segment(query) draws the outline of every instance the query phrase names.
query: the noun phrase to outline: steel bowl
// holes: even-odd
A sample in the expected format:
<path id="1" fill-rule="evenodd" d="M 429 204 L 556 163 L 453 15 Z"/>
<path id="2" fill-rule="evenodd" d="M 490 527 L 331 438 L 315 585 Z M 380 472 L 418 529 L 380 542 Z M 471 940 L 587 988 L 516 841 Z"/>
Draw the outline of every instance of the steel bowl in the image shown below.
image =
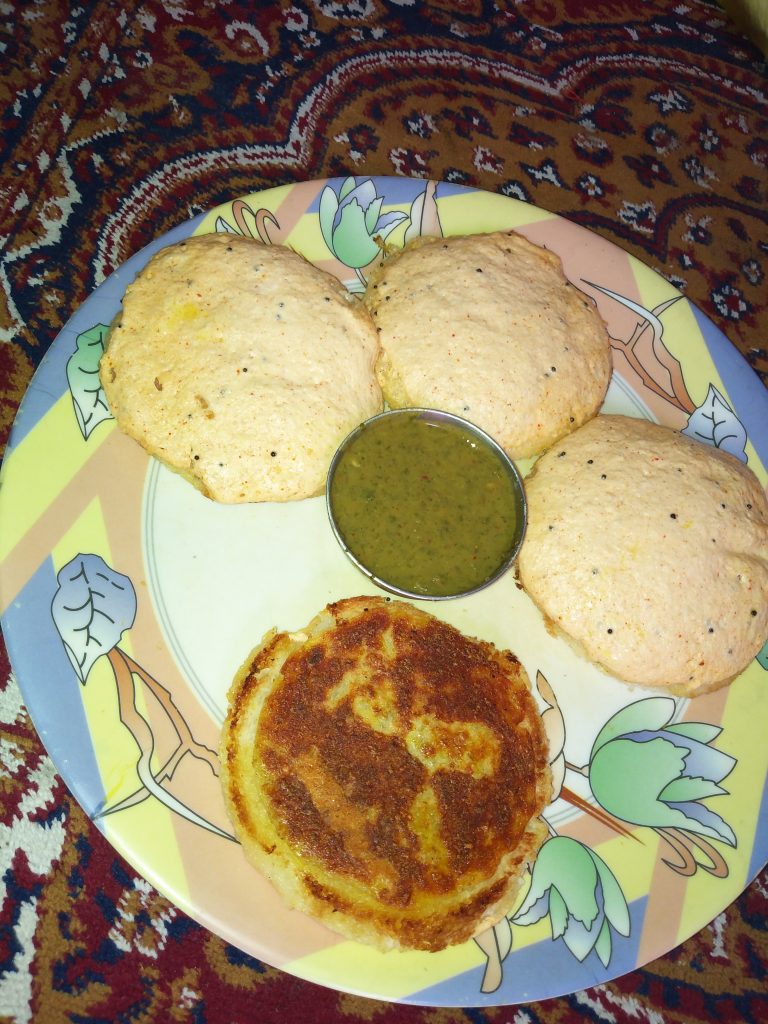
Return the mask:
<path id="1" fill-rule="evenodd" d="M 527 504 L 522 476 L 513 461 L 491 436 L 472 422 L 454 414 L 429 408 L 410 407 L 382 412 L 368 419 L 352 430 L 339 446 L 330 464 L 326 485 L 326 502 L 328 515 L 335 537 L 348 558 L 366 577 L 383 590 L 401 597 L 420 600 L 449 600 L 475 593 L 489 586 L 497 580 L 512 566 L 520 550 L 527 524 Z M 378 574 L 362 560 L 355 548 L 354 539 L 344 535 L 339 525 L 335 508 L 333 490 L 337 472 L 364 432 L 374 430 L 381 421 L 393 417 L 407 417 L 412 420 L 426 421 L 440 425 L 454 425 L 497 458 L 510 483 L 516 509 L 515 528 L 511 532 L 509 546 L 500 562 L 491 573 L 458 591 L 450 593 L 431 593 L 405 586 L 401 581 Z"/>

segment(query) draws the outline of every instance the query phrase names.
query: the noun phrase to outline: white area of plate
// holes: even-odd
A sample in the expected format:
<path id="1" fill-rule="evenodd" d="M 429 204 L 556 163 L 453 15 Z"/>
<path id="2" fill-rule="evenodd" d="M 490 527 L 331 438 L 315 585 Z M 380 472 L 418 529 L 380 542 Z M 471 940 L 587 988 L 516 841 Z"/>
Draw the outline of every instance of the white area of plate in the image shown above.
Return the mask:
<path id="1" fill-rule="evenodd" d="M 360 594 L 383 594 L 347 560 L 334 537 L 328 521 L 324 496 L 283 504 L 219 505 L 205 498 L 183 479 L 152 461 L 144 494 L 143 535 L 148 584 L 157 618 L 169 648 L 187 682 L 217 724 L 226 713 L 226 693 L 236 671 L 270 628 L 291 631 L 305 626 L 328 602 Z M 515 651 L 533 681 L 540 670 L 552 685 L 569 726 L 565 756 L 574 766 L 586 764 L 596 732 L 596 717 L 601 723 L 627 703 L 627 688 L 574 654 L 565 642 L 552 639 L 531 600 L 517 588 L 511 572 L 493 585 L 467 598 L 444 602 L 416 602 L 466 633 Z M 614 377 L 602 411 L 649 417 L 648 410 L 618 377 Z M 577 813 L 563 805 L 562 815 Z"/>

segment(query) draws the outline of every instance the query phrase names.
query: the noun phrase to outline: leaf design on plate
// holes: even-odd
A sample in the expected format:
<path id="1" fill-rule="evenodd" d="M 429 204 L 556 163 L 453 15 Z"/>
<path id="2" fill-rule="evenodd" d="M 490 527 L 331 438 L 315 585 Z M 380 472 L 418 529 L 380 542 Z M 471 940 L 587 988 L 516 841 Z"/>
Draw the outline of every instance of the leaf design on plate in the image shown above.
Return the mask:
<path id="1" fill-rule="evenodd" d="M 232 216 L 235 223 L 234 227 L 222 216 L 217 217 L 215 224 L 215 230 L 219 233 L 228 233 L 257 239 L 264 244 L 273 244 L 269 229 L 269 225 L 279 230 L 280 225 L 272 212 L 265 208 L 260 208 L 255 211 L 242 199 L 237 199 L 232 202 L 231 207 Z"/>
<path id="2" fill-rule="evenodd" d="M 75 351 L 68 361 L 66 367 L 67 378 L 79 427 L 86 441 L 98 424 L 105 420 L 112 418 L 99 377 L 99 363 L 104 350 L 109 327 L 103 324 L 98 324 L 77 335 Z"/>
<path id="3" fill-rule="evenodd" d="M 652 309 L 648 309 L 638 302 L 613 290 L 584 279 L 584 283 L 619 303 L 636 314 L 639 318 L 630 337 L 625 339 L 611 337 L 611 345 L 617 352 L 621 352 L 647 388 L 666 400 L 681 411 L 690 413 L 695 407 L 686 388 L 681 364 L 670 352 L 663 340 L 664 327 L 661 317 L 664 312 L 681 299 L 681 295 L 672 296 Z"/>
<path id="4" fill-rule="evenodd" d="M 136 764 L 136 771 L 141 787 L 119 802 L 104 808 L 94 816 L 95 820 L 139 804 L 149 796 L 154 797 L 170 810 L 194 824 L 223 838 L 234 841 L 234 837 L 200 814 L 164 786 L 163 781 L 171 779 L 187 754 L 207 764 L 214 776 L 218 776 L 218 760 L 215 752 L 195 740 L 186 721 L 175 704 L 169 691 L 116 645 L 108 655 L 113 670 L 117 691 L 120 720 L 132 735 L 139 754 Z M 140 711 L 137 696 L 142 683 L 154 694 L 174 728 L 178 743 L 169 756 L 160 754 L 152 721 Z"/>
<path id="5" fill-rule="evenodd" d="M 747 462 L 746 449 L 747 431 L 725 398 L 715 386 L 710 383 L 706 399 L 690 416 L 687 426 L 682 430 L 683 434 L 722 449 L 745 463 Z"/>
<path id="6" fill-rule="evenodd" d="M 642 730 L 661 729 L 671 721 L 675 711 L 675 702 L 672 697 L 661 696 L 640 700 L 626 706 L 613 715 L 602 728 L 595 739 L 589 761 L 593 760 L 598 750 L 611 740 L 625 734 Z"/>
<path id="7" fill-rule="evenodd" d="M 109 653 L 119 641 L 123 633 L 133 625 L 137 608 L 135 591 L 129 578 L 111 569 L 100 556 L 93 554 L 79 554 L 62 568 L 57 575 L 58 588 L 53 598 L 51 607 L 52 617 L 68 656 L 80 680 L 84 684 L 92 667 L 101 656 Z"/>
<path id="8" fill-rule="evenodd" d="M 424 190 L 413 200 L 410 210 L 410 222 L 403 239 L 407 243 L 417 236 L 433 236 L 442 237 L 443 233 L 436 200 L 437 181 L 428 181 Z"/>
<path id="9" fill-rule="evenodd" d="M 564 719 L 553 690 L 543 673 L 539 669 L 536 676 L 536 687 L 542 699 L 546 703 L 546 708 L 541 715 L 542 723 L 546 733 L 549 746 L 553 788 L 552 795 L 553 801 L 560 795 L 565 777 L 566 765 L 564 754 L 564 748 L 566 733 Z"/>
<path id="10" fill-rule="evenodd" d="M 122 635 L 133 626 L 137 609 L 136 593 L 130 579 L 109 567 L 99 555 L 81 553 L 63 567 L 57 575 L 58 587 L 52 600 L 51 614 L 68 656 L 81 682 L 85 684 L 92 666 L 103 655 L 109 659 L 116 685 L 120 720 L 131 734 L 138 750 L 136 771 L 141 787 L 116 804 L 102 809 L 94 818 L 99 818 L 140 803 L 150 795 L 189 821 L 231 841 L 233 837 L 197 812 L 163 786 L 164 780 L 170 780 L 187 754 L 207 764 L 214 776 L 218 776 L 218 761 L 215 751 L 196 741 L 187 723 L 168 690 L 118 647 Z M 171 750 L 162 754 L 158 749 L 153 723 L 141 710 L 137 697 L 141 683 L 154 695 L 172 725 L 177 743 Z"/>

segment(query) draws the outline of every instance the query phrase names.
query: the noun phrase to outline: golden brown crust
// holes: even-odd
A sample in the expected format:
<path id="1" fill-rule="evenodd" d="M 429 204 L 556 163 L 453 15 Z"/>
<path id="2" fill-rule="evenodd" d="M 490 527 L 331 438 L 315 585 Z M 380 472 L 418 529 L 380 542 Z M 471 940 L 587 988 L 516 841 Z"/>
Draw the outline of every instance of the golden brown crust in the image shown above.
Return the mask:
<path id="1" fill-rule="evenodd" d="M 492 925 L 511 909 L 524 872 L 547 833 L 539 815 L 551 797 L 546 738 L 524 671 L 513 655 L 471 638 L 409 604 L 362 596 L 331 604 L 298 634 L 270 634 L 248 660 L 230 690 L 230 707 L 221 742 L 222 778 L 227 806 L 246 855 L 291 903 L 344 934 L 383 948 L 439 949 L 464 940 Z"/>

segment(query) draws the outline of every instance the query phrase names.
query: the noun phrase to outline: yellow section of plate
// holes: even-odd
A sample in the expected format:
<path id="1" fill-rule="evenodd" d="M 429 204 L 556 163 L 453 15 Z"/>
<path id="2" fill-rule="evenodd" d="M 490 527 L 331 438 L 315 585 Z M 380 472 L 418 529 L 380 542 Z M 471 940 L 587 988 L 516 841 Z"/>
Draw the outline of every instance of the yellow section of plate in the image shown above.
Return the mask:
<path id="1" fill-rule="evenodd" d="M 456 194 L 438 198 L 438 208 L 444 235 L 497 231 L 516 228 L 555 218 L 554 214 L 527 203 L 497 194 L 482 192 L 473 192 L 466 194 Z"/>
<path id="2" fill-rule="evenodd" d="M 647 896 L 650 889 L 658 855 L 659 839 L 651 829 L 634 828 L 635 840 L 620 836 L 590 848 L 606 863 L 619 881 L 627 904 Z"/>
<path id="3" fill-rule="evenodd" d="M 80 687 L 81 700 L 108 807 L 130 795 L 141 787 L 136 770 L 140 750 L 128 729 L 121 723 L 115 678 L 108 657 L 101 657 L 93 666 L 84 685 Z M 161 865 L 164 885 L 180 900 L 190 898 L 171 816 L 155 799 L 150 797 L 133 807 L 102 819 L 104 831 L 112 844 L 129 851 L 134 863 Z M 111 554 L 100 501 L 95 497 L 53 549 L 51 555 L 55 573 L 80 553 L 97 552 L 110 566 Z M 146 717 L 147 709 L 141 687 L 137 686 L 134 695 L 137 710 Z M 130 632 L 126 631 L 118 644 L 126 654 L 131 654 Z"/>
<path id="4" fill-rule="evenodd" d="M 301 216 L 286 237 L 284 244 L 306 256 L 315 263 L 320 264 L 334 258 L 332 253 L 328 250 L 320 228 L 319 218 L 314 214 Z M 354 272 L 349 268 L 349 274 L 353 276 Z"/>
<path id="5" fill-rule="evenodd" d="M 486 958 L 476 943 L 470 942 L 435 953 L 427 953 L 415 951 L 383 953 L 359 943 L 343 942 L 283 965 L 293 973 L 321 984 L 339 983 L 360 993 L 377 992 L 377 998 L 397 1000 L 428 987 L 434 986 L 459 974 L 485 965 Z"/>
<path id="6" fill-rule="evenodd" d="M 3 464 L 2 485 L 5 492 L 2 509 L 13 508 L 14 516 L 3 515 L 0 536 L 0 561 L 4 560 L 26 533 L 70 482 L 115 427 L 114 421 L 106 422 L 86 441 L 83 437 L 74 414 L 71 394 L 67 391 L 17 446 L 6 457 Z"/>

